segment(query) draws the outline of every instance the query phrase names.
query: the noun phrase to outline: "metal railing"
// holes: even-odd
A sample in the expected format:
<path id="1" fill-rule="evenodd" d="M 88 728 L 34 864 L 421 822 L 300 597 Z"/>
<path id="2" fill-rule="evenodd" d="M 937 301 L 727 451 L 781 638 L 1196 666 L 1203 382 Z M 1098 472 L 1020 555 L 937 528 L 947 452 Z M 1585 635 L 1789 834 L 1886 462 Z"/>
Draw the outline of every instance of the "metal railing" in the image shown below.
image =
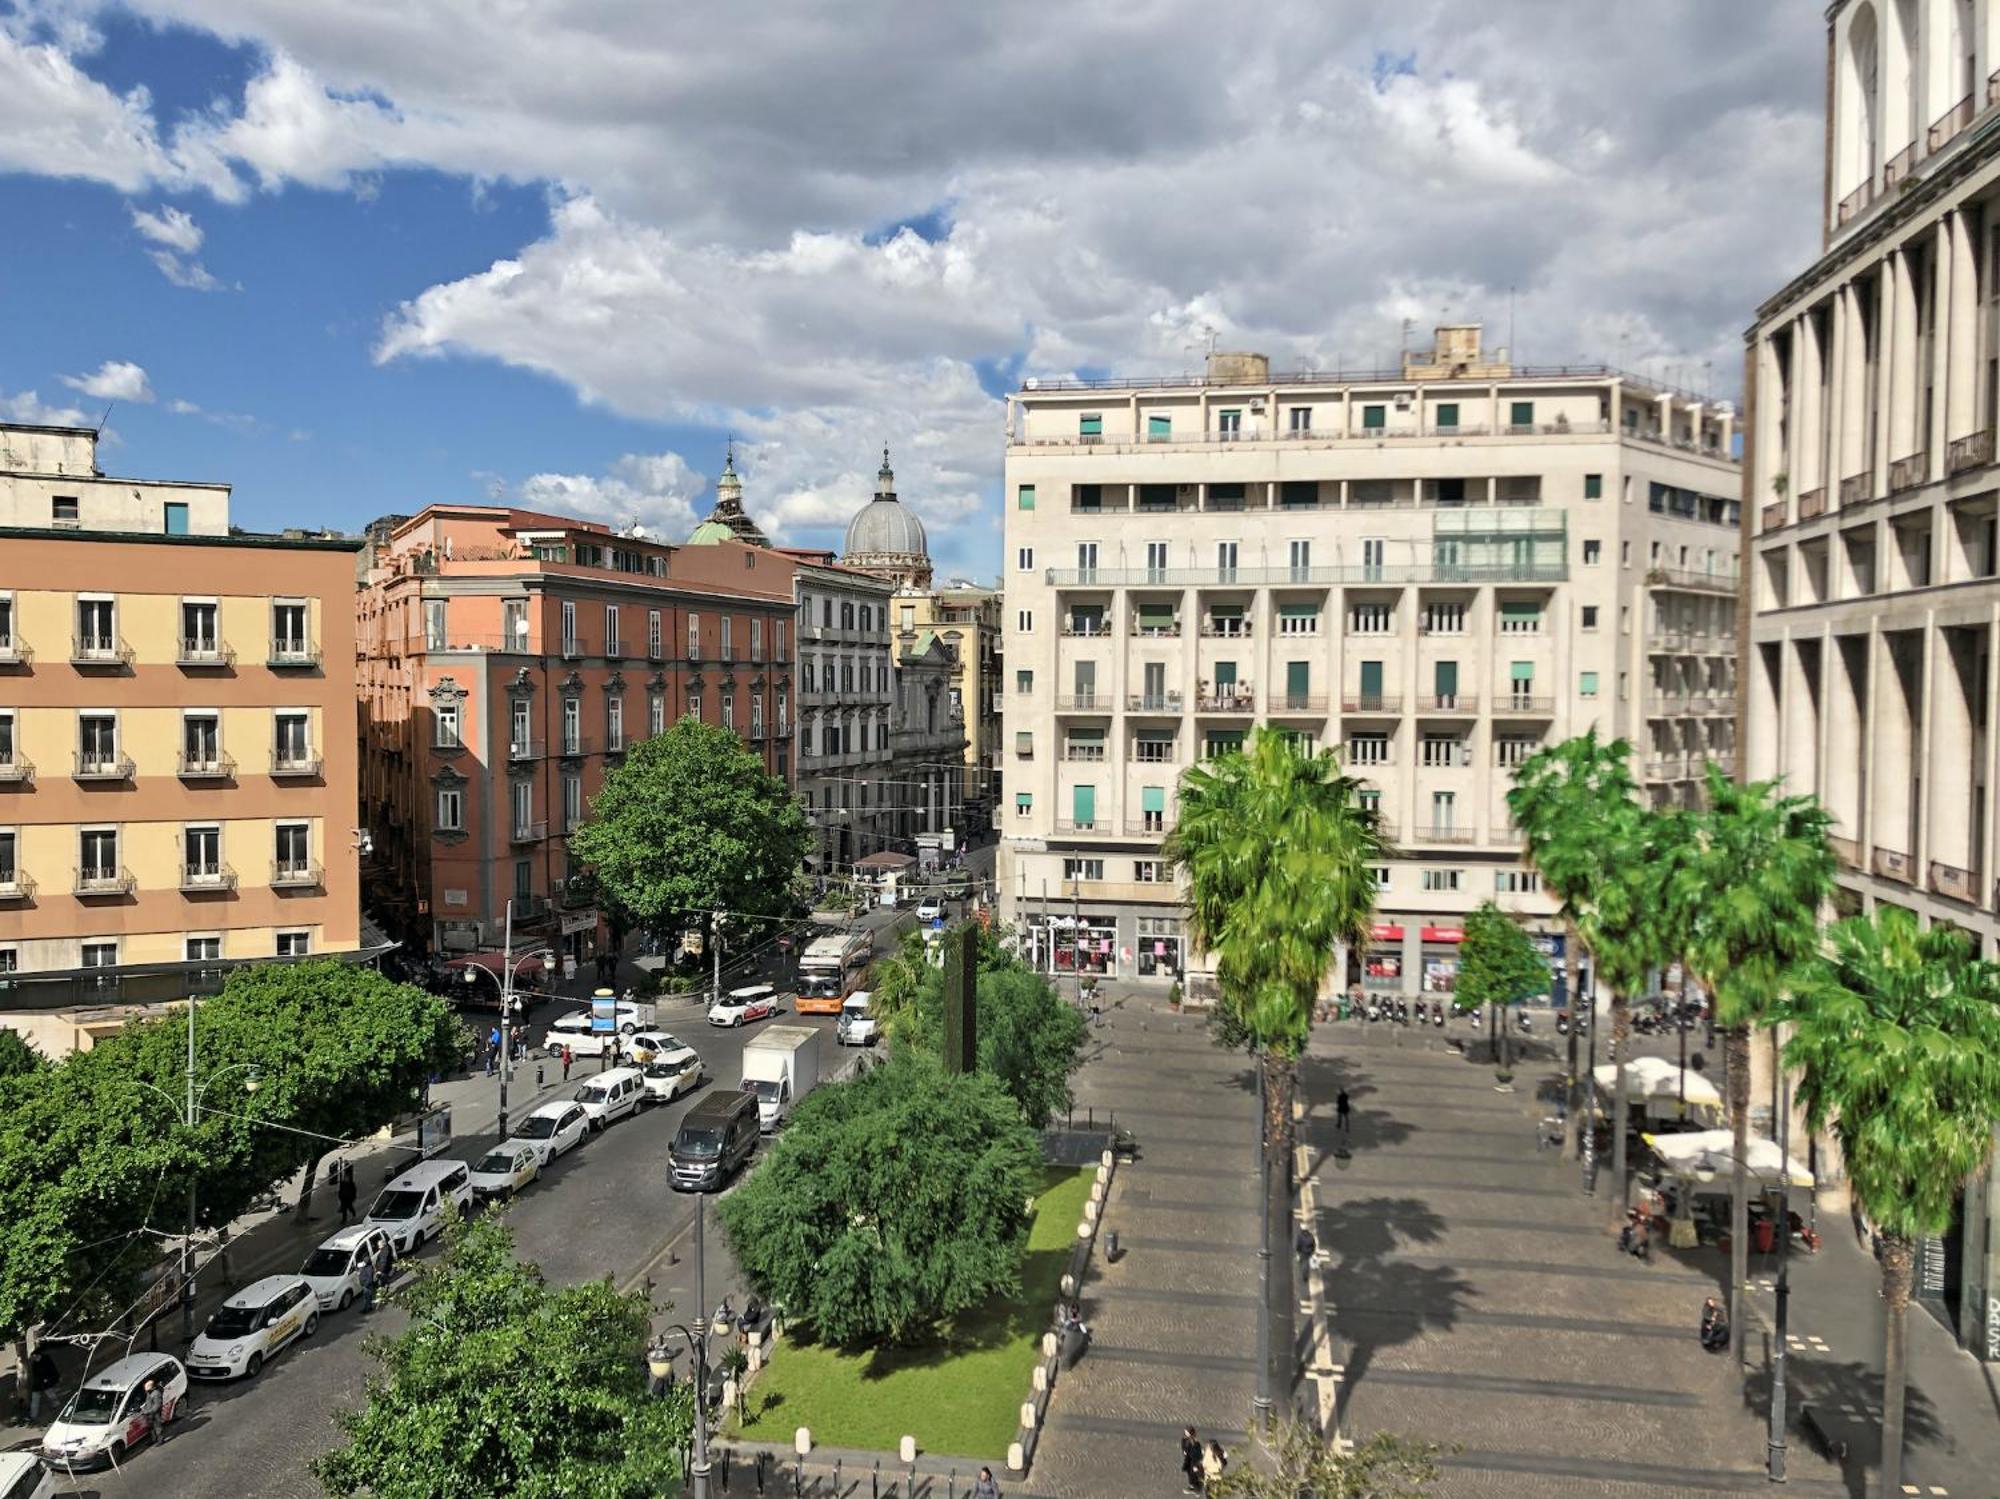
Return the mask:
<path id="1" fill-rule="evenodd" d="M 184 666 L 229 666 L 235 663 L 235 652 L 227 643 L 215 638 L 182 637 L 178 643 L 177 664 Z"/>
<path id="2" fill-rule="evenodd" d="M 1059 632 L 1063 638 L 1107 638 L 1113 633 L 1108 623 L 1100 622 L 1093 625 L 1065 625 Z"/>
<path id="3" fill-rule="evenodd" d="M 217 750 L 213 752 L 196 752 L 183 748 L 178 755 L 177 774 L 182 779 L 227 779 L 234 775 L 236 768 L 233 758 Z"/>
<path id="4" fill-rule="evenodd" d="M 17 634 L 0 635 L 0 665 L 19 665 L 30 664 L 34 658 L 32 648 Z"/>
<path id="5" fill-rule="evenodd" d="M 1923 483 L 1927 476 L 1928 452 L 1920 451 L 1892 460 L 1889 471 L 1889 488 L 1892 493 L 1915 487 Z"/>
<path id="6" fill-rule="evenodd" d="M 1474 829 L 1453 824 L 1440 825 L 1416 826 L 1412 832 L 1412 841 L 1451 844 L 1472 844 L 1478 840 Z"/>
<path id="7" fill-rule="evenodd" d="M 542 842 L 547 836 L 547 820 L 513 823 L 510 834 L 510 842 L 519 844 Z"/>
<path id="8" fill-rule="evenodd" d="M 1761 511 L 1761 528 L 1766 531 L 1785 525 L 1789 518 L 1789 504 L 1785 499 L 1779 499 L 1765 504 Z"/>
<path id="9" fill-rule="evenodd" d="M 1907 884 L 1915 884 L 1915 873 L 1911 856 L 1906 853 L 1877 846 L 1873 852 L 1873 871 L 1876 875 Z"/>
<path id="10" fill-rule="evenodd" d="M 1069 835 L 1084 834 L 1095 834 L 1112 835 L 1115 830 L 1111 818 L 1093 818 L 1084 820 L 1057 820 L 1054 825 L 1056 833 Z"/>
<path id="11" fill-rule="evenodd" d="M 1979 430 L 1951 441 L 1947 453 L 1947 474 L 1953 474 L 1992 463 L 1994 455 L 1994 434 L 1991 428 Z"/>
<path id="12" fill-rule="evenodd" d="M 1086 762 L 1097 763 L 1105 761 L 1107 757 L 1106 745 L 1100 742 L 1093 744 L 1065 744 L 1062 759 L 1067 762 L 1080 763 Z"/>
<path id="13" fill-rule="evenodd" d="M 130 780 L 135 772 L 135 765 L 131 757 L 118 753 L 101 754 L 94 752 L 77 751 L 74 758 L 74 778 L 80 780 Z"/>
<path id="14" fill-rule="evenodd" d="M 1221 623 L 1211 620 L 1203 623 L 1200 627 L 1200 634 L 1203 638 L 1240 639 L 1250 638 L 1253 634 L 1252 622 L 1248 620 L 1241 620 L 1229 623 Z"/>
<path id="15" fill-rule="evenodd" d="M 1323 695 L 1282 692 L 1272 695 L 1266 710 L 1269 714 L 1282 715 L 1293 715 L 1302 714 L 1319 715 L 1327 712 L 1328 698 Z"/>
<path id="16" fill-rule="evenodd" d="M 1056 712 L 1108 713 L 1112 711 L 1114 699 L 1109 693 L 1059 694 L 1056 699 Z"/>
<path id="17" fill-rule="evenodd" d="M 1694 591 L 1733 594 L 1738 590 L 1739 578 L 1736 574 L 1707 573 L 1689 569 L 1660 567 L 1648 568 L 1644 581 L 1649 585 Z"/>
<path id="18" fill-rule="evenodd" d="M 122 867 L 87 866 L 74 869 L 73 893 L 80 895 L 118 895 L 130 893 L 136 887 L 136 880 L 130 871 Z"/>
<path id="19" fill-rule="evenodd" d="M 1341 701 L 1341 712 L 1359 714 L 1392 715 L 1401 713 L 1402 699 L 1400 695 L 1375 693 L 1343 694 Z"/>
<path id="20" fill-rule="evenodd" d="M 180 890 L 185 891 L 220 891 L 235 890 L 238 882 L 236 872 L 227 863 L 183 863 L 180 878 Z"/>
<path id="21" fill-rule="evenodd" d="M 542 759 L 546 748 L 545 741 L 533 737 L 526 739 L 510 739 L 508 750 L 508 757 L 511 761 L 522 762 Z"/>
<path id="22" fill-rule="evenodd" d="M 1417 698 L 1417 708 L 1420 713 L 1439 715 L 1475 715 L 1479 710 L 1479 697 L 1475 694 L 1458 694 L 1454 693 Z"/>
<path id="23" fill-rule="evenodd" d="M 16 868 L 0 869 L 0 900 L 15 901 L 32 900 L 36 889 L 36 882 Z"/>
<path id="24" fill-rule="evenodd" d="M 1976 112 L 1974 95 L 1968 94 L 1953 105 L 1929 127 L 1926 137 L 1927 150 L 1932 153 L 1937 152 L 1964 130 L 1974 119 Z"/>
<path id="25" fill-rule="evenodd" d="M 1493 710 L 1495 714 L 1524 715 L 1548 715 L 1554 712 L 1554 698 L 1550 696 L 1517 693 L 1496 697 Z"/>
<path id="26" fill-rule="evenodd" d="M 323 874 L 320 864 L 313 860 L 293 861 L 274 860 L 271 867 L 271 886 L 275 888 L 318 888 L 323 882 Z"/>
<path id="27" fill-rule="evenodd" d="M 309 751 L 299 752 L 290 752 L 280 749 L 273 749 L 270 761 L 270 775 L 275 776 L 318 776 L 324 767 L 322 757 Z"/>
<path id="28" fill-rule="evenodd" d="M 1914 168 L 1916 157 L 1916 146 L 1913 140 L 1893 156 L 1884 164 L 1883 179 L 1885 189 L 1908 177 Z"/>
<path id="29" fill-rule="evenodd" d="M 1837 225 L 1845 225 L 1866 209 L 1874 200 L 1876 189 L 1873 175 L 1839 201 L 1836 210 Z"/>
<path id="30" fill-rule="evenodd" d="M 1177 619 L 1167 624 L 1149 624 L 1135 620 L 1130 629 L 1130 636 L 1137 638 L 1178 638 L 1181 634 L 1181 622 Z"/>
<path id="31" fill-rule="evenodd" d="M 1149 568 L 1048 569 L 1044 581 L 1055 587 L 1158 587 L 1162 588 L 1398 584 L 1558 583 L 1568 579 L 1568 563 L 1562 560 L 1480 564 L 1438 562 L 1294 566 L 1241 566 L 1234 568 Z"/>
<path id="32" fill-rule="evenodd" d="M 1801 521 L 1822 515 L 1826 508 L 1826 491 L 1824 486 L 1801 492 L 1798 498 L 1798 516 Z"/>
<path id="33" fill-rule="evenodd" d="M 73 635 L 71 662 L 76 665 L 96 665 L 129 666 L 134 658 L 133 649 L 120 637 L 95 634 Z"/>
<path id="34" fill-rule="evenodd" d="M 1132 694 L 1127 697 L 1127 711 L 1135 713 L 1166 714 L 1180 714 L 1183 710 L 1183 698 L 1180 692 L 1170 692 L 1162 694 Z"/>
<path id="35" fill-rule="evenodd" d="M 272 667 L 310 667 L 318 665 L 321 659 L 321 652 L 316 644 L 297 638 L 273 638 L 270 642 L 266 665 Z"/>
<path id="36" fill-rule="evenodd" d="M 1251 715 L 1255 710 L 1254 696 L 1246 687 L 1230 693 L 1202 693 L 1197 696 L 1197 711 L 1210 714 Z"/>
<path id="37" fill-rule="evenodd" d="M 19 783 L 33 782 L 35 769 L 33 762 L 17 753 L 4 760 L 0 760 L 0 782 Z"/>
<path id="38" fill-rule="evenodd" d="M 1933 860 L 1929 867 L 1929 881 L 1931 889 L 1942 895 L 1971 904 L 1978 904 L 1979 875 L 1976 871 Z"/>

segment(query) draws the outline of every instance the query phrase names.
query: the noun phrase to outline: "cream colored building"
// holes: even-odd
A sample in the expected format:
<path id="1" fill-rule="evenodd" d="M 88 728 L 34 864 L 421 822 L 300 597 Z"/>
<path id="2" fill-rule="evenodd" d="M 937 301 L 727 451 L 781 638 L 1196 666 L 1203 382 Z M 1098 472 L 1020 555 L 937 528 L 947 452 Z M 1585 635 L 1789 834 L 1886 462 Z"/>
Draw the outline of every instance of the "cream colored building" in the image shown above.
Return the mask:
<path id="1" fill-rule="evenodd" d="M 97 432 L 92 429 L 0 424 L 0 527 L 176 535 L 225 536 L 228 531 L 229 485 L 127 478 L 106 476 L 97 469 Z"/>
<path id="2" fill-rule="evenodd" d="M 1003 743 L 1006 778 L 998 871 L 1002 909 L 1043 965 L 1161 978 L 1187 964 L 1178 894 L 1159 863 L 1182 771 L 1268 721 L 1338 749 L 1377 801 L 1399 854 L 1379 871 L 1382 911 L 1369 952 L 1352 955 L 1354 981 L 1415 994 L 1450 987 L 1463 916 L 1489 896 L 1536 919 L 1557 954 L 1553 906 L 1525 865 L 1503 800 L 1512 767 L 1539 747 L 1590 727 L 1631 738 L 1651 797 L 1689 799 L 1704 761 L 1733 755 L 1738 477 L 1731 409 L 1599 368 L 1523 369 L 1482 348 L 1476 325 L 1438 329 L 1437 347 L 1382 375 L 1272 375 L 1262 355 L 1211 355 L 1203 378 L 1029 383 L 1008 398 Z"/>
<path id="3" fill-rule="evenodd" d="M 902 635 L 935 634 L 955 655 L 951 691 L 962 712 L 966 735 L 964 776 L 959 796 L 972 831 L 990 825 L 992 809 L 1000 805 L 1002 764 L 1000 747 L 1003 668 L 1001 629 L 1003 599 L 999 591 L 957 579 L 923 593 L 901 592 L 895 600 Z"/>
<path id="4" fill-rule="evenodd" d="M 1818 795 L 1834 818 L 1841 912 L 1896 905 L 1971 933 L 1989 957 L 2000 951 L 1996 848 L 1995 632 L 2000 626 L 1994 437 L 2000 389 L 2000 40 L 1994 4 L 1966 0 L 1836 0 L 1827 10 L 1831 106 L 1820 257 L 1761 307 L 1748 336 L 1744 515 L 1750 612 L 1743 668 L 1746 772 Z M 1993 1265 L 1990 1207 L 2000 1183 L 1986 1181 L 1949 1235 L 1920 1246 L 1919 1294 L 1985 1359 L 2000 1359 L 2000 1269 Z"/>

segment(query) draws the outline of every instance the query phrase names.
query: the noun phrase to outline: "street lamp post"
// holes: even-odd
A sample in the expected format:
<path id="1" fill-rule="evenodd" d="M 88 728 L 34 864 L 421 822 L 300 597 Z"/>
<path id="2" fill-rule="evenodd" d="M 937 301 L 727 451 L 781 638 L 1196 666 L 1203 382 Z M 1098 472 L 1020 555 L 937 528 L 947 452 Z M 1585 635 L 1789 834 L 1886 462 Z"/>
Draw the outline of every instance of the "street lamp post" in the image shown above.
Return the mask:
<path id="1" fill-rule="evenodd" d="M 509 1106 L 508 1101 L 511 1076 L 511 1031 L 515 1002 L 513 986 L 520 967 L 537 958 L 546 960 L 553 955 L 546 949 L 538 948 L 514 960 L 511 953 L 512 900 L 506 906 L 503 954 L 503 976 L 497 976 L 477 962 L 469 962 L 464 969 L 466 984 L 475 984 L 478 975 L 484 974 L 500 987 L 500 1083 L 497 1124 L 500 1137 L 504 1139 L 508 1133 Z"/>
<path id="2" fill-rule="evenodd" d="M 1777 1229 L 1777 1273 L 1775 1287 L 1775 1321 L 1772 1358 L 1772 1381 L 1767 1442 L 1767 1474 L 1772 1483 L 1786 1482 L 1786 1428 L 1788 1307 L 1789 1303 L 1789 1197 L 1791 1170 L 1789 1154 L 1789 1089 L 1780 1058 L 1774 1058 L 1779 1084 L 1779 1109 L 1775 1132 L 1779 1155 L 1780 1188 Z M 1774 1033 L 1774 1053 L 1778 1049 Z"/>

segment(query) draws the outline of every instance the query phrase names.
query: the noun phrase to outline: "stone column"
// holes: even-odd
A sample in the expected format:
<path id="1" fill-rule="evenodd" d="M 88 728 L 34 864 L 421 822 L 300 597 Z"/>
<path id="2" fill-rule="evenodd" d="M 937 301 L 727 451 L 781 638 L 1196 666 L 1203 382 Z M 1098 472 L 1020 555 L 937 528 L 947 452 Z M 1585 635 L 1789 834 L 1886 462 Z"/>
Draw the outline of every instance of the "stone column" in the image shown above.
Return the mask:
<path id="1" fill-rule="evenodd" d="M 1946 420 L 1949 398 L 1953 265 L 1951 224 L 1949 217 L 1938 223 L 1933 248 L 1932 342 L 1928 372 L 1931 391 L 1929 418 L 1923 440 L 1927 446 L 1926 476 L 1933 481 L 1943 477 L 1947 427 Z"/>
<path id="2" fill-rule="evenodd" d="M 1951 314 L 1948 324 L 1941 330 L 1947 341 L 1948 383 L 1946 389 L 1947 439 L 1958 439 L 1978 429 L 1977 392 L 1979 380 L 1979 324 L 1975 251 L 1966 212 L 1961 209 L 1950 214 L 1947 219 L 1952 263 L 1949 303 Z"/>
<path id="3" fill-rule="evenodd" d="M 1961 868 L 1972 866 L 1974 695 L 1982 689 L 1973 631 L 1931 629 L 1930 634 L 1928 702 L 1924 786 L 1927 803 L 1927 858 Z"/>
<path id="4" fill-rule="evenodd" d="M 1835 834 L 1860 844 L 1863 840 L 1859 824 L 1861 809 L 1860 796 L 1866 747 L 1857 684 L 1848 672 L 1847 659 L 1838 636 L 1827 636 L 1823 653 L 1824 709 L 1827 751 L 1823 759 L 1823 802 L 1836 821 Z"/>
<path id="5" fill-rule="evenodd" d="M 1871 721 L 1874 761 L 1870 768 L 1870 844 L 1910 855 L 1909 821 L 1910 779 L 1916 735 L 1908 700 L 1890 648 L 1889 637 L 1878 628 L 1871 631 Z"/>
<path id="6" fill-rule="evenodd" d="M 1893 253 L 1882 260 L 1876 286 L 1877 317 L 1874 356 L 1876 371 L 1875 428 L 1869 467 L 1871 496 L 1885 493 L 1892 450 L 1899 439 L 1892 421 L 1895 393 L 1896 350 L 1901 331 L 1896 294 L 1901 255 Z"/>
<path id="7" fill-rule="evenodd" d="M 1816 703 L 1817 682 L 1809 680 L 1803 646 L 1808 643 L 1789 637 L 1784 642 L 1782 662 L 1784 672 L 1783 705 L 1784 725 L 1781 763 L 1790 793 L 1820 793 L 1821 785 L 1818 751 L 1821 731 Z"/>
<path id="8" fill-rule="evenodd" d="M 1870 447 L 1867 406 L 1868 365 L 1866 332 L 1861 290 L 1852 283 L 1842 289 L 1840 305 L 1844 311 L 1838 408 L 1839 458 L 1833 481 L 1835 492 L 1829 495 L 1829 507 L 1838 503 L 1837 486 L 1849 477 L 1867 472 Z"/>
<path id="9" fill-rule="evenodd" d="M 1795 405 L 1797 413 L 1799 464 L 1793 471 L 1793 493 L 1797 495 L 1826 484 L 1826 359 L 1820 336 L 1818 318 L 1810 310 L 1797 322 L 1802 382 Z"/>
<path id="10" fill-rule="evenodd" d="M 1893 287 L 1889 291 L 1893 314 L 1893 337 L 1890 343 L 1890 390 L 1888 426 L 1889 440 L 1884 459 L 1886 488 L 1886 466 L 1919 451 L 1924 440 L 1919 428 L 1920 399 L 1919 347 L 1915 285 L 1907 250 L 1900 250 L 1891 257 Z"/>

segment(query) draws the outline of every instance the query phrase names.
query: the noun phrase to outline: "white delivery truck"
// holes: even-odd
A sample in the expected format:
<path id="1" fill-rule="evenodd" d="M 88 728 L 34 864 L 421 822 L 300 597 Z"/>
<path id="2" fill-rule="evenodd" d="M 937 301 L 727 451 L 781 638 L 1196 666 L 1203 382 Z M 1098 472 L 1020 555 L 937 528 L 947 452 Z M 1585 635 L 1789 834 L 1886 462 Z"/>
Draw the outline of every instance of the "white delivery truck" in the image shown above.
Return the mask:
<path id="1" fill-rule="evenodd" d="M 815 1088 L 819 1075 L 819 1030 L 808 1026 L 776 1025 L 765 1028 L 745 1043 L 742 1056 L 743 1086 L 758 1098 L 761 1131 L 769 1134 L 783 1125 L 799 1101 Z"/>

